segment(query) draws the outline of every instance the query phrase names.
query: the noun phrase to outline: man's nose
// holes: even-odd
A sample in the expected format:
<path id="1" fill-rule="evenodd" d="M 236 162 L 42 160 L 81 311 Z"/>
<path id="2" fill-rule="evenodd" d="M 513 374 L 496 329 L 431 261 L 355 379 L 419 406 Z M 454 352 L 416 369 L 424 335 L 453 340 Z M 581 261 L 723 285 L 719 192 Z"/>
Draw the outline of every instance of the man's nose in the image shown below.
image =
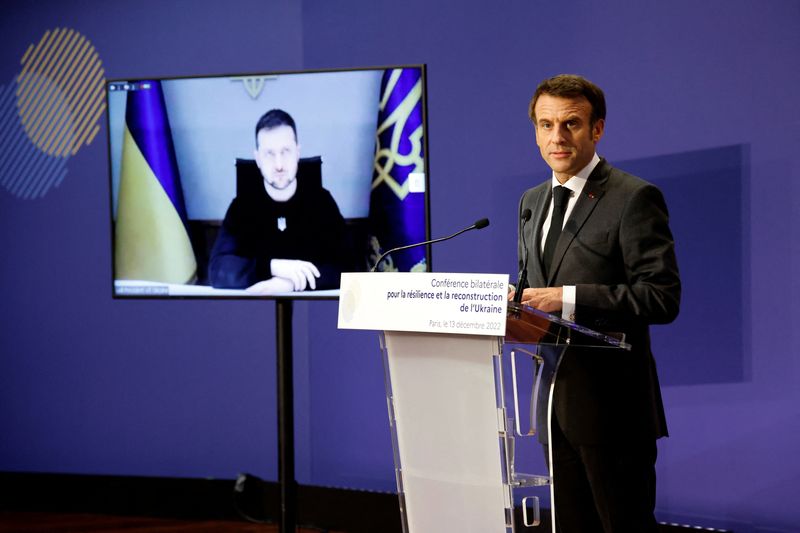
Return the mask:
<path id="1" fill-rule="evenodd" d="M 275 157 L 275 161 L 274 159 L 276 169 L 281 170 L 283 169 L 284 163 L 284 159 L 283 155 L 279 154 L 278 153 Z"/>
<path id="2" fill-rule="evenodd" d="M 566 139 L 567 132 L 565 126 L 560 125 L 552 129 L 552 135 L 551 139 L 555 144 L 559 144 L 563 143 Z"/>

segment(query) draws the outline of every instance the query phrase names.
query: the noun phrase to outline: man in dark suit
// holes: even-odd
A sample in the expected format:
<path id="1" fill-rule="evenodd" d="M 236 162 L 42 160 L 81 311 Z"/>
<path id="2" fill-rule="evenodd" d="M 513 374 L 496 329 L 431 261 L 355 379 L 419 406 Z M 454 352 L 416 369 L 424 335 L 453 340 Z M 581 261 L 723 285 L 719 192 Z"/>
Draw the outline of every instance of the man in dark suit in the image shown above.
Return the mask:
<path id="1" fill-rule="evenodd" d="M 528 108 L 542 157 L 552 170 L 552 179 L 523 193 L 519 214 L 530 208 L 532 216 L 519 236 L 520 262 L 527 260 L 528 275 L 521 302 L 603 332 L 622 333 L 633 348 L 628 352 L 574 347 L 565 350 L 554 385 L 552 425 L 549 438 L 557 526 L 562 533 L 624 532 L 637 533 L 654 532 L 656 439 L 668 435 L 655 365 L 650 347 L 648 324 L 670 323 L 679 314 L 680 282 L 666 205 L 662 194 L 655 186 L 611 166 L 597 155 L 596 146 L 605 131 L 605 99 L 601 89 L 581 76 L 561 75 L 541 82 Z"/>
<path id="2" fill-rule="evenodd" d="M 328 190 L 298 180 L 300 152 L 295 121 L 287 112 L 274 108 L 264 114 L 256 125 L 254 159 L 263 178 L 263 186 L 236 196 L 229 207 L 210 255 L 209 278 L 213 287 L 245 289 L 252 294 L 268 295 L 307 290 L 338 288 L 342 262 L 345 222 L 334 199 Z"/>

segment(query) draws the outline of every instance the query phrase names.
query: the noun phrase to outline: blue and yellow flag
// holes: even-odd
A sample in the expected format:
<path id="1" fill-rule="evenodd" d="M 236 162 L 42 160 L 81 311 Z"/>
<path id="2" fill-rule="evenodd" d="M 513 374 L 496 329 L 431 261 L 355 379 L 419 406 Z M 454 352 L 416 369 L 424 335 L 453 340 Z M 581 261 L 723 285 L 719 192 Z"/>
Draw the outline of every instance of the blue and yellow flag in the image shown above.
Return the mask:
<path id="1" fill-rule="evenodd" d="M 162 89 L 159 81 L 144 81 L 133 84 L 128 93 L 123 141 L 118 205 L 115 232 L 115 278 L 123 280 L 143 280 L 170 283 L 191 283 L 195 280 L 197 267 L 186 224 L 187 220 L 183 193 Z"/>
<path id="2" fill-rule="evenodd" d="M 425 217 L 425 193 L 422 91 L 422 70 L 417 68 L 385 70 L 382 78 L 376 137 L 376 146 L 370 206 L 370 235 L 368 267 L 372 268 L 381 253 L 393 248 L 426 240 Z M 378 267 L 378 271 L 423 271 L 427 270 L 426 247 L 417 247 L 388 256 Z"/>

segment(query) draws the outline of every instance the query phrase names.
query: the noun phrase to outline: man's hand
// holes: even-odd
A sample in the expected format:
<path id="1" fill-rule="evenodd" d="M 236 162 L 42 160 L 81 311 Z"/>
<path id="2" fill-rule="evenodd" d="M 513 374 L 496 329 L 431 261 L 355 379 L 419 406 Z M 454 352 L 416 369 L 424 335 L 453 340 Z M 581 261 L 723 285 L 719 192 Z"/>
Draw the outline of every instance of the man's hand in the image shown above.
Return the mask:
<path id="1" fill-rule="evenodd" d="M 256 283 L 246 289 L 247 292 L 258 295 L 269 295 L 281 293 L 292 292 L 293 290 L 293 285 L 291 281 L 285 278 L 273 277 L 272 278 Z"/>
<path id="2" fill-rule="evenodd" d="M 272 259 L 270 263 L 270 268 L 273 276 L 286 279 L 291 282 L 292 286 L 290 290 L 299 291 L 305 290 L 308 285 L 312 290 L 316 288 L 316 278 L 320 277 L 320 272 L 314 264 L 310 262 L 300 260 L 280 259 Z"/>
<path id="3" fill-rule="evenodd" d="M 525 288 L 522 295 L 521 303 L 528 306 L 536 308 L 547 313 L 554 314 L 561 311 L 563 299 L 563 292 L 562 287 L 550 287 L 546 288 Z"/>

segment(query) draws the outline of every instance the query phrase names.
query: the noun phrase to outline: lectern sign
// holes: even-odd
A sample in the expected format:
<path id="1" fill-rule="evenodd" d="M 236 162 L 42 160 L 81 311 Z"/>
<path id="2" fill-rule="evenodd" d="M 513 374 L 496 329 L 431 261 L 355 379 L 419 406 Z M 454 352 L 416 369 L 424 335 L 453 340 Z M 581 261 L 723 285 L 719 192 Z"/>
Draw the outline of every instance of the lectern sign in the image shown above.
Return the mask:
<path id="1" fill-rule="evenodd" d="M 342 329 L 354 329 L 446 333 L 501 336 L 505 335 L 508 282 L 508 275 L 499 274 L 429 273 L 342 273 L 341 280 L 338 327 Z"/>

